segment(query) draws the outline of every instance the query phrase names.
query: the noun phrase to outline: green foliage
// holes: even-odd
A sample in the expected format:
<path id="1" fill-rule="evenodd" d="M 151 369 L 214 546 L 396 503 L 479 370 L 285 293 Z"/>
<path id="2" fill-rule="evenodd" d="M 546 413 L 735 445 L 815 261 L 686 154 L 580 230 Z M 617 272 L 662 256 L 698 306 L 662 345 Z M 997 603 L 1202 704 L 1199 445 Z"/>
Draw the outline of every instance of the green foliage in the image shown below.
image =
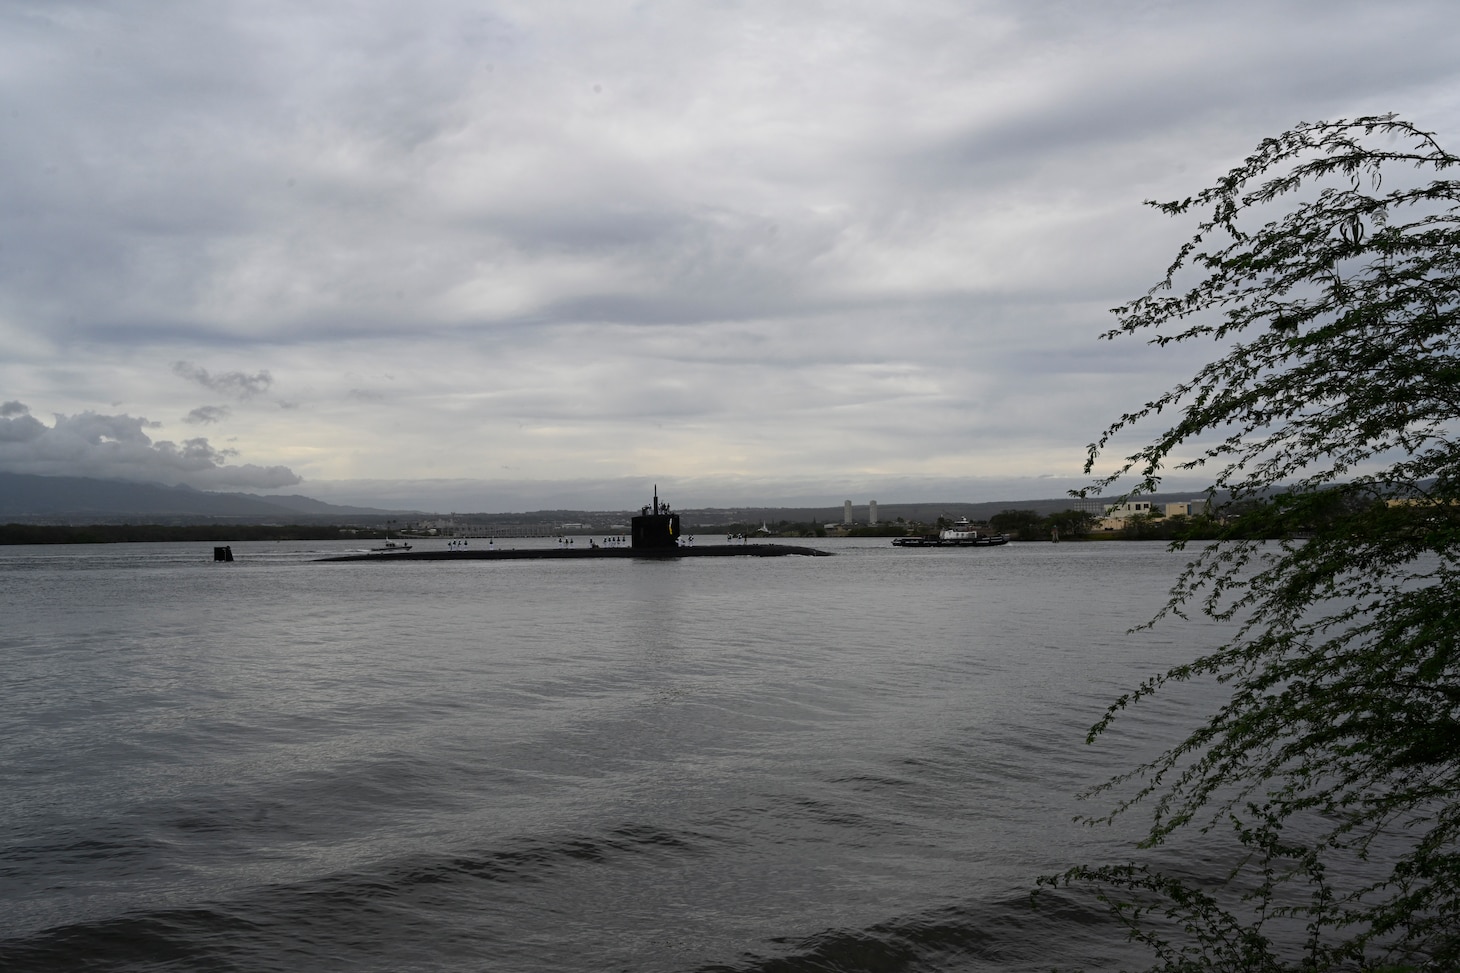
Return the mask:
<path id="1" fill-rule="evenodd" d="M 1032 510 L 1007 509 L 989 518 L 989 527 L 993 530 L 1021 540 L 1050 540 L 1052 531 L 1057 530 L 1061 539 L 1076 539 L 1088 536 L 1098 519 L 1091 513 L 1071 509 L 1043 516 Z"/>
<path id="2" fill-rule="evenodd" d="M 847 536 L 856 537 L 896 537 L 905 536 L 909 533 L 905 524 L 888 523 L 869 526 L 854 527 L 847 531 Z"/>
<path id="3" fill-rule="evenodd" d="M 1154 522 L 1151 514 L 1141 513 L 1132 515 L 1126 518 L 1121 533 L 1125 538 L 1139 540 L 1152 540 L 1165 539 L 1162 535 L 1161 525 Z"/>
<path id="4" fill-rule="evenodd" d="M 1190 838 L 1194 831 L 1230 843 L 1242 862 L 1221 890 L 1162 873 L 1149 862 L 1074 869 L 1050 882 L 1092 889 L 1154 950 L 1158 970 L 1455 970 L 1460 966 L 1460 566 L 1460 183 L 1438 175 L 1460 162 L 1426 133 L 1390 115 L 1303 125 L 1266 142 L 1210 190 L 1158 208 L 1173 216 L 1208 211 L 1157 287 L 1116 311 L 1120 323 L 1107 337 L 1142 334 L 1157 345 L 1212 339 L 1218 354 L 1193 377 L 1115 422 L 1089 450 L 1090 473 L 1120 431 L 1160 415 L 1175 414 L 1168 428 L 1100 477 L 1093 493 L 1134 475 L 1140 492 L 1155 491 L 1167 469 L 1208 472 L 1212 491 L 1231 491 L 1223 543 L 1201 546 L 1158 619 L 1196 609 L 1235 626 L 1226 644 L 1152 679 L 1114 703 L 1090 734 L 1097 737 L 1128 707 L 1175 681 L 1211 676 L 1224 687 L 1222 705 L 1166 753 L 1096 791 L 1114 803 L 1109 818 L 1140 805 L 1151 815 L 1146 847 Z"/>
<path id="5" fill-rule="evenodd" d="M 1048 532 L 1044 518 L 1032 510 L 1019 510 L 1007 509 L 989 518 L 989 526 L 995 531 L 1023 539 L 1031 539 L 1042 536 L 1047 538 Z"/>
<path id="6" fill-rule="evenodd" d="M 1051 514 L 1046 520 L 1046 525 L 1049 529 L 1057 530 L 1061 539 L 1076 539 L 1088 536 L 1095 527 L 1097 518 L 1089 512 L 1072 509 Z"/>

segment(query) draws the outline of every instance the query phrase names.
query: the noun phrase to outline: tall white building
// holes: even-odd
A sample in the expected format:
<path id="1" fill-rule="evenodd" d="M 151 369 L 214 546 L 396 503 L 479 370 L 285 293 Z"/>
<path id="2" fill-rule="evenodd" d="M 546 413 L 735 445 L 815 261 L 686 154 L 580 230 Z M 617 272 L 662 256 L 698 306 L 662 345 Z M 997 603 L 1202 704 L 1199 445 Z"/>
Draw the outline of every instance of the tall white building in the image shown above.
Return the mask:
<path id="1" fill-rule="evenodd" d="M 852 516 L 852 502 L 849 500 L 844 500 L 844 525 L 850 525 L 853 523 Z"/>
<path id="2" fill-rule="evenodd" d="M 869 509 L 868 526 L 875 526 L 878 522 L 877 501 L 873 500 L 869 500 Z"/>

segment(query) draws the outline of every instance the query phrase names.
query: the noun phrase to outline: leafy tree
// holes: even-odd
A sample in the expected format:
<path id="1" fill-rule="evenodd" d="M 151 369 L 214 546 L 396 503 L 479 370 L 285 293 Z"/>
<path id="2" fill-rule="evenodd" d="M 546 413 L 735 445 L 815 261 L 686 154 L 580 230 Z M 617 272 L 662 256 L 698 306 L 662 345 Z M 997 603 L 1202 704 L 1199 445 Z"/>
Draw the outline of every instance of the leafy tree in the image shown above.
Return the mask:
<path id="1" fill-rule="evenodd" d="M 1152 515 L 1147 513 L 1132 514 L 1125 518 L 1121 530 L 1121 536 L 1126 539 L 1139 540 L 1153 540 L 1162 538 L 1162 525 L 1156 523 Z"/>
<path id="2" fill-rule="evenodd" d="M 1045 520 L 1049 528 L 1057 530 L 1060 537 L 1069 539 L 1086 537 L 1094 529 L 1097 519 L 1095 515 L 1086 511 L 1070 509 L 1049 515 Z"/>
<path id="3" fill-rule="evenodd" d="M 989 526 L 994 530 L 1002 533 L 1016 535 L 1022 539 L 1028 539 L 1040 536 L 1045 531 L 1044 520 L 1036 511 L 1007 509 L 989 518 Z"/>
<path id="4" fill-rule="evenodd" d="M 1124 865 L 1074 868 L 1053 882 L 1095 889 L 1155 952 L 1155 970 L 1454 970 L 1460 967 L 1460 429 L 1460 182 L 1440 175 L 1460 162 L 1425 132 L 1390 115 L 1300 125 L 1261 146 L 1208 190 L 1157 207 L 1174 218 L 1205 211 L 1159 285 L 1115 312 L 1120 324 L 1105 337 L 1144 335 L 1156 345 L 1209 340 L 1219 343 L 1215 359 L 1187 380 L 1113 423 L 1089 450 L 1090 473 L 1120 432 L 1159 415 L 1175 414 L 1170 426 L 1099 479 L 1093 493 L 1133 475 L 1139 492 L 1154 492 L 1167 470 L 1202 470 L 1244 510 L 1226 528 L 1227 541 L 1199 549 L 1158 618 L 1197 609 L 1235 626 L 1227 643 L 1144 684 L 1115 702 L 1090 734 L 1098 737 L 1124 709 L 1175 681 L 1214 676 L 1223 687 L 1221 705 L 1163 755 L 1099 789 L 1118 815 L 1139 804 L 1150 808 L 1149 847 L 1200 831 L 1247 856 L 1225 889 L 1159 871 L 1155 857 Z M 1262 544 L 1259 535 L 1295 538 Z"/>
<path id="5" fill-rule="evenodd" d="M 906 526 L 893 523 L 883 523 L 870 526 L 854 527 L 847 531 L 847 536 L 856 537 L 893 537 L 906 536 L 908 532 Z"/>

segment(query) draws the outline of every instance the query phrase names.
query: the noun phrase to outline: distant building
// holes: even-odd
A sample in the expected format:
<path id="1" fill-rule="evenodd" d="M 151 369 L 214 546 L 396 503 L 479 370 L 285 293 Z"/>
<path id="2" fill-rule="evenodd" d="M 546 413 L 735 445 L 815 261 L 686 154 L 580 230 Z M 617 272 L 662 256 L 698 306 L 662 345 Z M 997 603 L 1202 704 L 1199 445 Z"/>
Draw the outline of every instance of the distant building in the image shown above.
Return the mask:
<path id="1" fill-rule="evenodd" d="M 1114 531 L 1124 528 L 1129 518 L 1140 515 L 1150 516 L 1153 512 L 1152 503 L 1148 501 L 1128 501 L 1120 504 L 1107 505 L 1104 510 L 1104 515 L 1098 523 L 1098 529 L 1105 531 Z"/>
<path id="2" fill-rule="evenodd" d="M 843 525 L 850 525 L 853 523 L 852 516 L 852 502 L 849 500 L 845 500 L 843 510 L 844 514 Z"/>
<path id="3" fill-rule="evenodd" d="M 1124 528 L 1130 518 L 1141 515 L 1150 517 L 1175 516 L 1191 517 L 1203 514 L 1208 510 L 1208 502 L 1202 499 L 1161 504 L 1148 501 L 1129 501 L 1124 503 L 1105 506 L 1098 524 L 1099 530 L 1114 531 Z"/>
<path id="4" fill-rule="evenodd" d="M 869 504 L 868 526 L 875 526 L 878 522 L 877 501 L 871 500 Z"/>

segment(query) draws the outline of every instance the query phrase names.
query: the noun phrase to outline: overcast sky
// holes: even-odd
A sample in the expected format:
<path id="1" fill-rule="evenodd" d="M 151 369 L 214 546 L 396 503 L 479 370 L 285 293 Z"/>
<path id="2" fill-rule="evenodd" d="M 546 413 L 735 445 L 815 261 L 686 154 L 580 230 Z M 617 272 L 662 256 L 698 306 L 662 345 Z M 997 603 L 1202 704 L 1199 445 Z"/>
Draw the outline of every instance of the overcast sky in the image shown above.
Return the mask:
<path id="1" fill-rule="evenodd" d="M 748 504 L 993 500 L 1058 496 L 1079 483 L 1085 447 L 1111 419 L 1188 374 L 1204 350 L 1156 352 L 1137 342 L 1098 342 L 1114 307 L 1155 284 L 1189 228 L 1141 205 L 1200 190 L 1258 144 L 1297 122 L 1395 111 L 1460 150 L 1460 7 L 1451 0 L 1196 2 L 1109 0 L 950 2 L 343 0 L 217 2 L 0 0 L 0 471 L 137 479 L 449 511 L 638 507 L 649 483 L 679 507 Z"/>

